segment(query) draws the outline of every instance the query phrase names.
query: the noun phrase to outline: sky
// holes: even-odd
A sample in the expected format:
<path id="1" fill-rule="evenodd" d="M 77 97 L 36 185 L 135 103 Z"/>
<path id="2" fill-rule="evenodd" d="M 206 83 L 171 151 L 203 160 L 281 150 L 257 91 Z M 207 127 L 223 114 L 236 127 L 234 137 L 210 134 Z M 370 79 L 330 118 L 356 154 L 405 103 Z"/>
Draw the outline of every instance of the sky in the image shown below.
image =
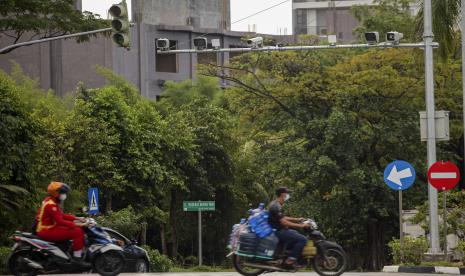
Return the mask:
<path id="1" fill-rule="evenodd" d="M 287 34 L 291 34 L 292 30 L 292 1 L 287 1 L 287 2 L 262 13 L 254 16 L 243 21 L 231 25 L 232 31 L 248 31 L 249 26 L 256 25 L 256 31 L 260 33 L 271 34 L 284 34 L 286 28 L 287 30 Z M 257 12 L 282 2 L 285 0 L 231 0 L 231 22 L 237 21 Z M 107 11 L 111 4 L 120 2 L 120 0 L 83 0 L 83 10 L 85 10 L 100 14 L 103 18 L 107 18 Z"/>

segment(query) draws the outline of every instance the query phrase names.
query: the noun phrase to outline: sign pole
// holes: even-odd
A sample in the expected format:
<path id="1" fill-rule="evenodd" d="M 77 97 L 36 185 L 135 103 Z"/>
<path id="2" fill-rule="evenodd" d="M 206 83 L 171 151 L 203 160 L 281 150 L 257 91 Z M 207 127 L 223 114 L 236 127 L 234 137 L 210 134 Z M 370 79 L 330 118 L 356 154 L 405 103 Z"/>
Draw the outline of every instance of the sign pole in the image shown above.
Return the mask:
<path id="1" fill-rule="evenodd" d="M 445 240 L 444 241 L 444 251 L 445 261 L 449 260 L 448 259 L 447 238 L 447 231 L 448 233 L 447 224 L 447 218 L 446 199 L 446 191 L 444 188 L 443 193 L 443 214 L 444 232 L 444 236 Z"/>
<path id="2" fill-rule="evenodd" d="M 460 171 L 456 165 L 449 161 L 446 162 L 440 161 L 435 163 L 428 169 L 428 182 L 431 184 L 429 188 L 433 187 L 438 191 L 443 191 L 443 213 L 444 235 L 444 244 L 443 248 L 445 257 L 447 261 L 447 220 L 446 197 L 446 191 L 452 189 L 456 186 L 460 179 Z"/>
<path id="3" fill-rule="evenodd" d="M 199 235 L 198 240 L 199 238 L 199 250 L 198 254 L 199 262 L 199 266 L 202 266 L 202 222 L 201 215 L 201 211 L 199 208 L 198 215 L 198 220 L 199 230 L 198 228 Z"/>
<path id="4" fill-rule="evenodd" d="M 402 212 L 402 190 L 399 190 L 399 219 L 400 237 L 400 258 L 401 264 L 403 261 L 403 251 L 404 237 Z"/>

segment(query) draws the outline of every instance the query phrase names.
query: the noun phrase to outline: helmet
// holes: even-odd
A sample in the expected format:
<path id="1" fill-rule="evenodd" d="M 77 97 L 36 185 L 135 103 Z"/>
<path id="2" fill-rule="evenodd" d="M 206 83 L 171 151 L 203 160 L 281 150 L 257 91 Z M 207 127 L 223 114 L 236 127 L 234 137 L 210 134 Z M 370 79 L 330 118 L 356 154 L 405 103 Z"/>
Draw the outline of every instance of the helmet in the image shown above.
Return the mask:
<path id="1" fill-rule="evenodd" d="M 70 187 L 66 184 L 61 182 L 51 182 L 48 186 L 47 190 L 48 194 L 54 197 L 58 197 L 60 193 L 61 194 L 65 194 L 69 192 L 70 191 Z"/>

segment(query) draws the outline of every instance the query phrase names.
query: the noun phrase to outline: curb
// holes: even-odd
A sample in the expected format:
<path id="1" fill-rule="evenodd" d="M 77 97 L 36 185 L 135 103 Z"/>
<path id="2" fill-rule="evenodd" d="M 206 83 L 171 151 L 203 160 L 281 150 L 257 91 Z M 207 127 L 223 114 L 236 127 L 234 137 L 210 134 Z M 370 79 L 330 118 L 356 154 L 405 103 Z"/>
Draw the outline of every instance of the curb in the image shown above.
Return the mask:
<path id="1" fill-rule="evenodd" d="M 438 266 L 433 267 L 419 266 L 384 266 L 383 271 L 384 272 L 391 272 L 412 273 L 426 274 L 430 273 L 451 274 L 461 275 L 465 275 L 465 268 L 452 267 Z"/>

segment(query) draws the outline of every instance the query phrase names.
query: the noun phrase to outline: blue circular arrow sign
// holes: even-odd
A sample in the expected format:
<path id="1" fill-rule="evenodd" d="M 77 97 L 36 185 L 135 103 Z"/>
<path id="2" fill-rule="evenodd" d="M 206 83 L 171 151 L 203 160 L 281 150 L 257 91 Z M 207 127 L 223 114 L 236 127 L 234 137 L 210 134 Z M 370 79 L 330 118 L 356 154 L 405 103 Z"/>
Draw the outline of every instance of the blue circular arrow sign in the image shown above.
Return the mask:
<path id="1" fill-rule="evenodd" d="M 411 187 L 415 180 L 416 174 L 415 170 L 411 164 L 405 161 L 400 160 L 396 160 L 387 166 L 384 171 L 384 181 L 391 189 L 398 190 L 405 190 Z"/>

